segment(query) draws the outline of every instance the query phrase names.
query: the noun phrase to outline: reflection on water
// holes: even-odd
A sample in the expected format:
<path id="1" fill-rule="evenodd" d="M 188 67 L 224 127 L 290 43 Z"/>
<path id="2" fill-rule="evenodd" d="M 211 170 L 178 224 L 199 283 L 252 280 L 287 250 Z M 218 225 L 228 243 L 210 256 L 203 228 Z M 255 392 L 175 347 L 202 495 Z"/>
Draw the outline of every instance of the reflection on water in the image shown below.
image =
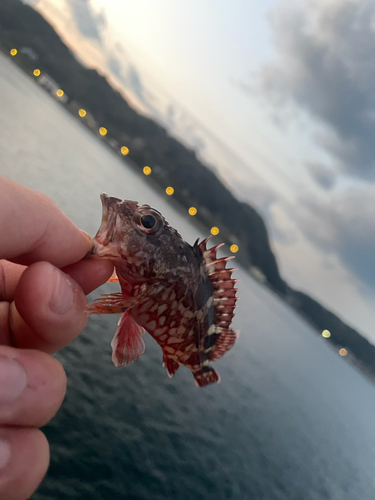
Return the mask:
<path id="1" fill-rule="evenodd" d="M 114 369 L 110 357 L 110 341 L 116 326 L 116 317 L 98 316 L 90 318 L 89 325 L 80 337 L 58 355 L 68 374 L 68 392 L 61 411 L 45 429 L 51 444 L 52 460 L 48 476 L 33 498 L 39 500 L 68 498 L 93 500 L 110 498 L 143 499 L 298 499 L 373 500 L 375 493 L 375 425 L 375 391 L 373 386 L 326 345 L 325 341 L 281 302 L 240 270 L 237 274 L 241 279 L 240 301 L 234 327 L 243 331 L 236 347 L 216 364 L 223 383 L 202 390 L 195 387 L 191 374 L 182 367 L 171 381 L 162 366 L 160 347 L 146 334 L 146 352 L 137 362 L 121 369 Z M 50 195 L 74 221 L 91 234 L 95 234 L 101 218 L 100 191 L 155 206 L 189 243 L 207 235 L 191 225 L 193 218 L 172 208 L 167 194 L 158 194 L 149 187 L 147 176 L 138 176 L 39 88 L 6 59 L 0 55 L 0 173 Z M 117 285 L 106 284 L 104 290 L 113 290 Z"/>

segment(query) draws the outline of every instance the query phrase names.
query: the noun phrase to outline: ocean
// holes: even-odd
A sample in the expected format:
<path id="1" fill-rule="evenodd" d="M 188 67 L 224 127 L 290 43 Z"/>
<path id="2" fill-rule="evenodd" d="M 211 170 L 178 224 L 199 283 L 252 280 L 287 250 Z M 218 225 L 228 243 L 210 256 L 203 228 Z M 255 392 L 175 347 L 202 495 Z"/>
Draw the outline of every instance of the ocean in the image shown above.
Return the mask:
<path id="1" fill-rule="evenodd" d="M 196 388 L 191 372 L 182 366 L 173 379 L 169 379 L 163 366 L 160 348 L 150 336 L 145 335 L 146 351 L 139 360 L 126 367 L 116 370 L 111 361 L 110 342 L 116 328 L 117 316 L 92 316 L 85 331 L 71 344 L 57 354 L 68 375 L 67 395 L 57 416 L 43 429 L 51 444 L 51 467 L 32 500 L 70 499 L 89 500 L 125 499 L 130 500 L 218 500 L 222 499 L 287 500 L 373 500 L 375 496 L 375 387 L 332 348 L 302 319 L 274 295 L 255 281 L 241 267 L 235 274 L 240 280 L 240 299 L 233 327 L 242 331 L 238 343 L 226 356 L 214 364 L 221 376 L 222 383 L 202 389 Z M 137 173 L 82 125 L 7 58 L 0 54 L 0 174 L 47 194 L 82 228 L 94 236 L 101 220 L 100 192 L 145 203 L 157 208 L 189 243 L 207 235 L 188 214 L 169 203 L 168 197 L 153 189 L 148 178 Z M 107 284 L 89 298 L 116 289 L 117 284 Z"/>

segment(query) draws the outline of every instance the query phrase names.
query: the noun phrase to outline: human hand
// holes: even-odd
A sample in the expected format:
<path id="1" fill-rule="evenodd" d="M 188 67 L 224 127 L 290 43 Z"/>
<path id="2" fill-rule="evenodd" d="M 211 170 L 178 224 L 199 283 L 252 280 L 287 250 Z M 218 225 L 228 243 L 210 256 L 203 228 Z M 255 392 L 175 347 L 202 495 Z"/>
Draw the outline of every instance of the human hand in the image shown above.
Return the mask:
<path id="1" fill-rule="evenodd" d="M 81 260 L 91 248 L 91 238 L 72 223 L 48 197 L 19 185 L 0 176 L 0 260 L 0 297 L 0 499 L 5 500 L 26 500 L 37 487 L 44 476 L 49 463 L 49 448 L 47 440 L 39 428 L 53 417 L 62 403 L 66 388 L 66 375 L 60 363 L 50 355 L 68 344 L 83 330 L 87 321 L 87 301 L 85 295 L 106 281 L 111 275 L 113 267 L 109 261 L 93 260 Z"/>

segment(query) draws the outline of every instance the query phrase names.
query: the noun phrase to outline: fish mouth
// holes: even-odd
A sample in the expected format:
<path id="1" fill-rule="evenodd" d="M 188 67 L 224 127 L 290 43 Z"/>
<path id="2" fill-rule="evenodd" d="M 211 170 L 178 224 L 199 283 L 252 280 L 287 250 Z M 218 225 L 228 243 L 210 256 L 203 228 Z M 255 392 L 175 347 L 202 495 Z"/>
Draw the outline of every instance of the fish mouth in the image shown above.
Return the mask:
<path id="1" fill-rule="evenodd" d="M 122 202 L 122 200 L 118 198 L 109 196 L 105 193 L 104 192 L 100 194 L 100 197 L 102 205 L 102 223 L 104 222 L 108 222 L 111 212 L 113 212 L 115 208 L 115 205 Z"/>
<path id="2" fill-rule="evenodd" d="M 120 256 L 116 248 L 116 229 L 119 212 L 119 206 L 122 202 L 122 200 L 118 198 L 109 196 L 105 193 L 101 193 L 100 196 L 102 204 L 102 219 L 101 224 L 93 240 L 93 246 L 90 252 L 90 255 L 97 258 L 105 257 L 106 258 L 119 258 Z"/>
<path id="3" fill-rule="evenodd" d="M 109 196 L 104 192 L 100 194 L 102 206 L 102 223 L 108 222 L 111 218 L 112 214 L 115 214 L 121 212 L 127 212 L 131 213 L 135 211 L 138 207 L 138 203 L 136 201 L 126 200 L 122 200 L 116 197 Z"/>

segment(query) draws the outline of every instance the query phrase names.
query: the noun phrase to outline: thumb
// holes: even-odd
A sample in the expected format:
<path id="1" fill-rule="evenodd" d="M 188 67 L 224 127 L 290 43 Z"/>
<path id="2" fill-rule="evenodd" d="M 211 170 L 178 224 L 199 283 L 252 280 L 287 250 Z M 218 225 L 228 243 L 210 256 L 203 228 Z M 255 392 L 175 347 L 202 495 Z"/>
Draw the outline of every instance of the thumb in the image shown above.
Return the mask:
<path id="1" fill-rule="evenodd" d="M 15 293 L 15 300 L 11 309 L 11 343 L 17 347 L 38 349 L 49 353 L 53 353 L 65 346 L 75 338 L 86 327 L 88 303 L 84 293 L 81 288 L 71 277 L 47 262 L 38 262 L 28 267 L 24 272 L 21 277 Z"/>

